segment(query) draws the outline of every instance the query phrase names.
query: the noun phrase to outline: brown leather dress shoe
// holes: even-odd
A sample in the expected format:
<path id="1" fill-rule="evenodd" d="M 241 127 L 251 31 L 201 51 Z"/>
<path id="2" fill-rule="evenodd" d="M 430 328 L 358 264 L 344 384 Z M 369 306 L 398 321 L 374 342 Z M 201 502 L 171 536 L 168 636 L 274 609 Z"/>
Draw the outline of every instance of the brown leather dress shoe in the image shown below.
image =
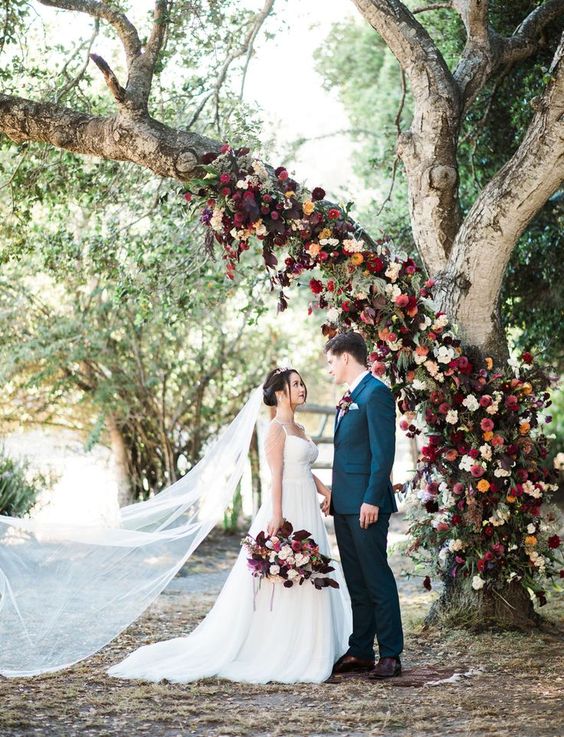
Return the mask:
<path id="1" fill-rule="evenodd" d="M 358 673 L 370 671 L 374 666 L 374 660 L 363 659 L 350 655 L 344 655 L 339 658 L 333 666 L 332 675 L 348 673 Z"/>
<path id="2" fill-rule="evenodd" d="M 379 659 L 378 663 L 373 668 L 368 675 L 368 678 L 372 680 L 379 680 L 392 677 L 401 676 L 401 663 L 399 658 L 395 657 L 384 657 Z"/>

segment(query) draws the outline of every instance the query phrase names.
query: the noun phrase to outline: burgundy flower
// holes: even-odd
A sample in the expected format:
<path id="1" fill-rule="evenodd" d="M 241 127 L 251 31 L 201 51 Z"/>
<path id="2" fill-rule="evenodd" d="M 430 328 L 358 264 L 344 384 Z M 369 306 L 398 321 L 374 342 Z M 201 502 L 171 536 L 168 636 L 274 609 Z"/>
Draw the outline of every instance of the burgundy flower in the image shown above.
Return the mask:
<path id="1" fill-rule="evenodd" d="M 493 402 L 492 396 L 488 395 L 483 395 L 479 400 L 479 404 L 483 407 L 487 407 L 491 405 Z"/>
<path id="2" fill-rule="evenodd" d="M 313 293 L 316 294 L 320 294 L 323 290 L 323 285 L 321 281 L 312 278 L 309 283 L 310 288 Z"/>
<path id="3" fill-rule="evenodd" d="M 547 542 L 550 549 L 555 549 L 559 547 L 561 541 L 559 536 L 558 535 L 554 535 L 550 537 L 549 537 Z"/>
<path id="4" fill-rule="evenodd" d="M 531 352 L 527 351 L 523 353 L 521 357 L 523 362 L 527 364 L 532 364 L 533 360 L 533 356 Z"/>
<path id="5" fill-rule="evenodd" d="M 511 411 L 517 411 L 519 408 L 519 402 L 517 396 L 513 395 L 509 395 L 505 400 L 505 404 L 507 408 Z"/>
<path id="6" fill-rule="evenodd" d="M 481 477 L 485 473 L 485 469 L 480 465 L 476 464 L 471 467 L 470 471 L 471 475 L 475 478 L 477 478 Z"/>
<path id="7" fill-rule="evenodd" d="M 431 580 L 429 576 L 426 576 L 423 581 L 423 586 L 426 590 L 430 591 L 432 588 Z"/>
<path id="8" fill-rule="evenodd" d="M 311 195 L 311 199 L 314 201 L 319 201 L 324 199 L 326 195 L 326 193 L 324 189 L 320 187 L 315 187 L 312 191 Z"/>

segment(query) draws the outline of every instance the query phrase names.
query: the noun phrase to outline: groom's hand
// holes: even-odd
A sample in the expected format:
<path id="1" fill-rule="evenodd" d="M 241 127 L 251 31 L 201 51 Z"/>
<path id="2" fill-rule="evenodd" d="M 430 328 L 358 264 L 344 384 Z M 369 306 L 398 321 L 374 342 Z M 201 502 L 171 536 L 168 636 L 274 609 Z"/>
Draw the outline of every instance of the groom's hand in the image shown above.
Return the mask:
<path id="1" fill-rule="evenodd" d="M 366 503 L 362 503 L 360 510 L 360 525 L 362 529 L 367 529 L 369 525 L 373 524 L 377 521 L 379 512 L 379 506 L 373 505 Z"/>

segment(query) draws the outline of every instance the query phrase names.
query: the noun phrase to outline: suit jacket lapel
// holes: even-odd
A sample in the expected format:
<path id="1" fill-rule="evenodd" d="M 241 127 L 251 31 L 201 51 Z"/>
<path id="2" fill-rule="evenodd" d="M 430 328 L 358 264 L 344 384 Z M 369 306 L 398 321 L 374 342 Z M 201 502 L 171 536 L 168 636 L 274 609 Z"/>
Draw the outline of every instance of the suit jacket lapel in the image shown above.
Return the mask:
<path id="1" fill-rule="evenodd" d="M 354 403 L 368 385 L 371 379 L 371 374 L 367 374 L 362 380 L 352 393 L 351 398 Z"/>
<path id="2" fill-rule="evenodd" d="M 371 374 L 367 374 L 362 380 L 359 384 L 354 390 L 351 395 L 351 399 L 354 403 L 368 384 L 371 378 Z M 334 437 L 335 437 L 339 428 L 342 424 L 345 418 L 346 414 L 338 421 L 339 411 L 338 409 L 335 418 Z"/>

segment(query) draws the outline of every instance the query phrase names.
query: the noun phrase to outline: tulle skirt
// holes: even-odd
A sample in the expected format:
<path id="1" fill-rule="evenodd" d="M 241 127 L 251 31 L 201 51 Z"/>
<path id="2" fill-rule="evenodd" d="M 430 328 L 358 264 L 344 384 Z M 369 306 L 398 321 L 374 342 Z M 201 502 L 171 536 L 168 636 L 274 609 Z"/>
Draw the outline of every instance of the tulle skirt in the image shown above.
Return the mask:
<path id="1" fill-rule="evenodd" d="M 330 675 L 334 662 L 347 650 L 349 637 L 352 627 L 350 603 L 340 565 L 335 563 L 335 571 L 331 574 L 339 583 L 340 589 L 328 588 L 318 590 L 309 582 L 288 589 L 279 583 L 258 582 L 247 569 L 246 552 L 242 549 L 213 607 L 204 620 L 189 635 L 141 647 L 107 672 L 114 677 L 155 681 L 163 679 L 176 682 L 189 682 L 208 677 L 217 677 L 239 682 L 268 683 L 322 682 Z M 308 529 L 324 554 L 331 555 L 328 537 L 319 508 L 319 499 L 311 473 L 305 468 L 293 478 L 283 478 L 283 513 L 296 529 Z M 272 513 L 271 502 L 269 498 L 260 509 L 250 529 L 252 536 L 265 529 Z"/>

